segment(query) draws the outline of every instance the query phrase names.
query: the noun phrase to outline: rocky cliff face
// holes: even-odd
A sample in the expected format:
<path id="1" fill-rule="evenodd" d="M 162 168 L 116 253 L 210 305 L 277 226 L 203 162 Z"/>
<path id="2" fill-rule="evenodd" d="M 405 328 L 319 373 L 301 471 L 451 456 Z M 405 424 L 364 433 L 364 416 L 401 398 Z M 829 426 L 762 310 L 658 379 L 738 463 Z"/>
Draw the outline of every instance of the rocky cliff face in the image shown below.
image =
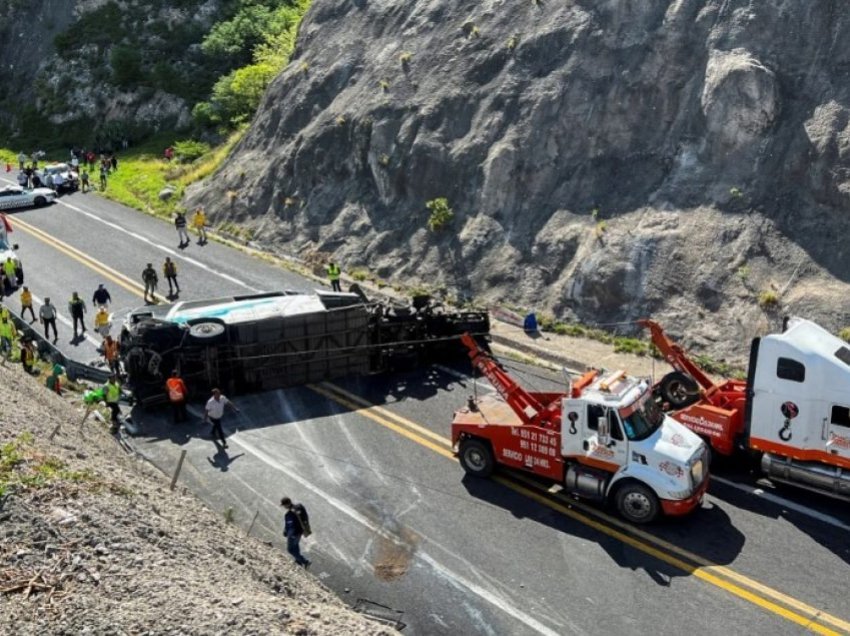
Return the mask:
<path id="1" fill-rule="evenodd" d="M 385 0 L 316 0 L 303 23 L 295 59 L 270 88 L 250 130 L 220 173 L 188 196 L 189 205 L 203 203 L 217 217 L 253 225 L 258 241 L 293 252 L 318 250 L 335 254 L 346 268 L 364 267 L 383 278 L 442 286 L 459 295 L 526 306 L 591 323 L 620 323 L 650 314 L 690 336 L 692 343 L 729 351 L 788 312 L 805 314 L 835 329 L 850 323 L 847 304 L 850 249 L 845 248 L 850 184 L 850 7 L 839 0 L 754 2 L 747 0 L 605 0 L 589 2 L 432 0 L 402 3 Z M 428 230 L 426 201 L 446 196 L 456 216 L 442 232 Z"/>

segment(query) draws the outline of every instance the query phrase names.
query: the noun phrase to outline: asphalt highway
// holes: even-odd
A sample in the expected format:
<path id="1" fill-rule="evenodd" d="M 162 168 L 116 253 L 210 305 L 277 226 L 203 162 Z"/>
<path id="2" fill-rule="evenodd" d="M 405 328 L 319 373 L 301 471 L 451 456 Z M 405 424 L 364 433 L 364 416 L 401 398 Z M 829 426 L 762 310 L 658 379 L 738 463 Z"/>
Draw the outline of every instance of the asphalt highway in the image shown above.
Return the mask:
<path id="1" fill-rule="evenodd" d="M 357 378 L 234 398 L 242 412 L 224 417 L 230 448 L 217 451 L 200 420 L 200 403 L 191 405 L 194 421 L 176 428 L 161 410 L 131 413 L 141 432 L 130 444 L 165 472 L 172 472 L 182 449 L 188 452 L 179 480 L 220 512 L 232 510 L 233 519 L 252 535 L 281 545 L 282 511 L 277 503 L 284 494 L 303 502 L 310 511 L 314 534 L 302 546 L 313 560 L 312 571 L 347 602 L 413 634 L 677 634 L 689 629 L 704 634 L 850 633 L 850 599 L 846 592 L 850 554 L 850 505 L 790 489 L 776 490 L 740 463 L 721 466 L 701 509 L 691 516 L 637 529 L 619 520 L 610 511 L 566 497 L 546 484 L 512 472 L 484 481 L 466 478 L 448 446 L 451 416 L 471 392 L 491 390 L 483 380 L 472 382 L 465 367 L 430 367 L 409 373 Z M 152 261 L 159 271 L 166 254 L 178 262 L 182 298 L 192 299 L 263 290 L 312 289 L 315 284 L 259 259 L 214 242 L 180 251 L 173 226 L 92 195 L 75 194 L 46 209 L 18 211 L 10 216 L 29 286 L 38 299 L 49 295 L 63 313 L 71 291 L 79 291 L 88 303 L 98 283 L 107 284 L 117 319 L 141 304 L 141 270 Z M 95 356 L 95 338 L 72 345 L 70 327 L 59 324 L 62 351 L 83 361 Z M 539 389 L 558 386 L 557 375 L 518 365 L 513 371 L 525 383 Z"/>

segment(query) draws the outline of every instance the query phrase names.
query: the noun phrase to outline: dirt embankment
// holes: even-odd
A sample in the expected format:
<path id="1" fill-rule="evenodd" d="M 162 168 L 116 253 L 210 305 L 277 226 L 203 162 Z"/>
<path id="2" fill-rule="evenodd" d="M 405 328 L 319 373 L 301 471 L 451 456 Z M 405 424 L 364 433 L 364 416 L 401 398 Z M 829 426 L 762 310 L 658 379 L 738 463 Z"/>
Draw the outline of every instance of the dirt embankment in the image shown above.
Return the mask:
<path id="1" fill-rule="evenodd" d="M 144 463 L 125 455 L 102 424 L 90 420 L 79 430 L 81 414 L 73 400 L 49 393 L 37 380 L 26 376 L 18 365 L 0 367 L 0 567 L 0 634 L 316 634 L 390 634 L 388 630 L 356 614 L 279 550 L 248 537 L 179 488 L 172 493 L 162 475 Z M 58 424 L 59 432 L 51 443 L 49 436 Z"/>

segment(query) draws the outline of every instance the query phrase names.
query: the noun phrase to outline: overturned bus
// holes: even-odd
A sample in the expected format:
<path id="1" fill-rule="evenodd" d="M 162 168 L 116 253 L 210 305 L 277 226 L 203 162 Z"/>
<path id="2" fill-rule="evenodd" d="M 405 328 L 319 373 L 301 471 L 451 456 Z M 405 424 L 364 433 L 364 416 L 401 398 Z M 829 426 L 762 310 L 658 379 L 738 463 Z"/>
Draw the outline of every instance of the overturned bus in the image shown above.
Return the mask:
<path id="1" fill-rule="evenodd" d="M 139 400 L 163 395 L 164 382 L 175 368 L 195 392 L 217 387 L 230 394 L 263 391 L 346 376 L 409 368 L 465 354 L 459 336 L 467 331 L 483 341 L 490 331 L 487 312 L 446 310 L 427 296 L 414 297 L 410 306 L 401 307 L 369 301 L 357 287 L 353 293 L 310 293 L 285 291 L 142 307 L 130 313 L 119 336 L 122 361 L 127 375 L 127 384 Z"/>

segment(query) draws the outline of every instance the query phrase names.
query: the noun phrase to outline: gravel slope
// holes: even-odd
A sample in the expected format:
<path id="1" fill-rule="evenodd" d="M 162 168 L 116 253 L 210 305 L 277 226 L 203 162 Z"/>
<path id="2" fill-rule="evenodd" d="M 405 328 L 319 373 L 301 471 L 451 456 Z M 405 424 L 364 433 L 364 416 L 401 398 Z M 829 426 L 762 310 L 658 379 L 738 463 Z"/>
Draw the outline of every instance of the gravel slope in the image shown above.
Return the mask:
<path id="1" fill-rule="evenodd" d="M 18 365 L 0 366 L 0 493 L 6 485 L 6 495 L 0 495 L 0 633 L 11 634 L 387 634 L 392 632 L 347 609 L 334 595 L 275 548 L 247 537 L 186 492 L 170 492 L 163 476 L 144 463 L 125 455 L 103 424 L 90 419 L 80 433 L 80 404 L 72 395 L 61 398 L 48 392 L 38 380 L 26 376 Z M 50 443 L 49 434 L 59 424 L 61 431 Z"/>

